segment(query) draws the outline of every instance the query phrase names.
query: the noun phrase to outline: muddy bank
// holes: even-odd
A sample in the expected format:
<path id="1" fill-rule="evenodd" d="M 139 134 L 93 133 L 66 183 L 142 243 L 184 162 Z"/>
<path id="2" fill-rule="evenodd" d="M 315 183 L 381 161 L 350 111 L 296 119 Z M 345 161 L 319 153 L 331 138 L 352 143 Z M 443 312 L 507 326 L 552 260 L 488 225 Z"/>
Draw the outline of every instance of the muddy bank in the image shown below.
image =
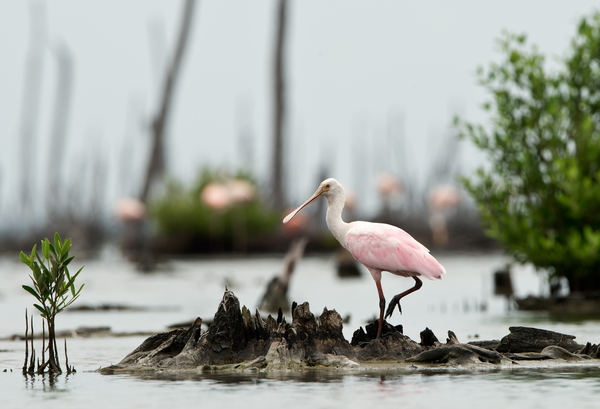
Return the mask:
<path id="1" fill-rule="evenodd" d="M 577 343 L 573 336 L 529 327 L 510 327 L 509 334 L 500 340 L 470 342 L 463 345 L 450 330 L 446 342 L 441 342 L 433 332 L 426 328 L 417 342 L 402 334 L 400 326 L 394 327 L 385 322 L 383 336 L 376 340 L 377 321 L 355 331 L 350 343 L 344 338 L 342 318 L 335 310 L 324 309 L 318 318 L 311 312 L 308 303 L 292 304 L 292 322 L 288 323 L 280 312 L 276 319 L 270 315 L 264 320 L 257 309 L 253 314 L 245 307 L 241 307 L 233 292 L 226 291 L 210 326 L 206 332 L 201 331 L 202 319 L 198 318 L 190 327 L 151 336 L 119 363 L 99 370 L 107 374 L 125 372 L 129 373 L 155 371 L 187 371 L 204 372 L 218 370 L 297 369 L 313 367 L 332 368 L 371 368 L 395 366 L 409 368 L 424 366 L 436 368 L 460 367 L 493 368 L 504 365 L 520 365 L 524 367 L 584 364 L 600 364 L 600 353 L 598 345 L 590 343 L 583 345 Z"/>

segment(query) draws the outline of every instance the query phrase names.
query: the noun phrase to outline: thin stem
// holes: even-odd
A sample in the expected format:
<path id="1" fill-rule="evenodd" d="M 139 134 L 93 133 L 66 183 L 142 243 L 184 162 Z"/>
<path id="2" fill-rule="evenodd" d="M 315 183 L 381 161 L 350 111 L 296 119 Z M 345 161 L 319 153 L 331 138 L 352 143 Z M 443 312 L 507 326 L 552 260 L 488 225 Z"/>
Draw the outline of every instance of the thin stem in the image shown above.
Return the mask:
<path id="1" fill-rule="evenodd" d="M 26 324 L 25 335 L 25 359 L 23 369 L 22 368 L 23 375 L 27 375 L 27 364 L 29 352 L 28 339 L 28 327 L 29 329 L 28 322 L 28 312 L 26 308 L 25 319 Z"/>
<path id="2" fill-rule="evenodd" d="M 34 335 L 33 318 L 33 314 L 30 318 L 31 332 L 31 343 L 32 357 L 31 355 L 28 371 L 29 375 L 34 373 L 35 365 L 35 352 L 33 340 L 34 340 Z"/>
<path id="3" fill-rule="evenodd" d="M 58 373 L 62 373 L 62 368 L 61 370 L 59 359 L 58 350 L 56 342 L 56 338 L 54 336 L 53 343 L 54 343 L 55 359 L 56 368 L 58 369 Z"/>
<path id="4" fill-rule="evenodd" d="M 42 362 L 45 362 L 45 328 L 45 324 L 43 320 L 42 322 L 42 326 L 43 330 L 42 335 L 43 344 L 42 351 Z"/>
<path id="5" fill-rule="evenodd" d="M 74 368 L 70 367 L 68 361 L 67 342 L 65 337 L 64 342 L 65 361 L 65 362 L 67 373 L 68 374 L 75 372 Z"/>

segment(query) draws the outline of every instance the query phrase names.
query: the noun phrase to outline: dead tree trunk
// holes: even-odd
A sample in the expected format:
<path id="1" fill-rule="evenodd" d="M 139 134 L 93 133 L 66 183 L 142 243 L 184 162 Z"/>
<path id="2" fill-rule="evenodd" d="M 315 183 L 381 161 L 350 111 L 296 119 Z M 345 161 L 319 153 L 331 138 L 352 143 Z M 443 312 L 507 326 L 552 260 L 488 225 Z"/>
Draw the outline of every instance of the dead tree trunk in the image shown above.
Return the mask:
<path id="1" fill-rule="evenodd" d="M 272 195 L 273 207 L 282 209 L 285 205 L 285 193 L 283 188 L 284 172 L 283 165 L 284 137 L 285 103 L 284 53 L 285 36 L 286 30 L 287 6 L 288 0 L 279 0 L 277 12 L 277 27 L 274 66 L 274 117 L 273 140 L 273 178 L 272 182 L 273 188 Z"/>
<path id="2" fill-rule="evenodd" d="M 57 70 L 58 74 L 54 108 L 54 114 L 51 137 L 51 142 L 49 150 L 48 167 L 46 177 L 46 194 L 47 208 L 52 213 L 59 213 L 61 206 L 65 204 L 59 202 L 61 195 L 60 189 L 65 187 L 61 185 L 62 180 L 62 172 L 64 161 L 64 151 L 67 128 L 73 85 L 73 62 L 70 51 L 65 44 L 61 44 L 57 47 L 53 48 L 57 62 Z"/>
<path id="3" fill-rule="evenodd" d="M 161 104 L 158 111 L 152 121 L 151 129 L 152 137 L 152 145 L 150 158 L 147 169 L 142 190 L 140 194 L 140 200 L 145 203 L 147 202 L 151 187 L 156 180 L 164 171 L 164 135 L 170 110 L 175 85 L 191 28 L 193 13 L 196 1 L 194 0 L 186 0 L 183 10 L 181 23 L 177 46 L 170 65 L 167 71 L 165 81 L 162 92 Z"/>
<path id="4" fill-rule="evenodd" d="M 20 130 L 20 199 L 21 214 L 29 216 L 22 219 L 32 220 L 30 212 L 34 209 L 32 195 L 33 189 L 32 184 L 34 180 L 32 176 L 35 172 L 36 161 L 32 156 L 38 121 L 43 68 L 46 31 L 46 12 L 44 4 L 36 2 L 30 4 L 30 41 L 26 59 Z"/>

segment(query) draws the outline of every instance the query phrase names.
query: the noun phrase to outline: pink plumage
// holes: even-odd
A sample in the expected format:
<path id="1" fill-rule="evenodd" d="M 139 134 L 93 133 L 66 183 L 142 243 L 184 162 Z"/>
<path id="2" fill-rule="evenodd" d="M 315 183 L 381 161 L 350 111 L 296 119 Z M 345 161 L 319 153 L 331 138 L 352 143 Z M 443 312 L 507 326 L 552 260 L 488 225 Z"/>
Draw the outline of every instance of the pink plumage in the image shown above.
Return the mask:
<path id="1" fill-rule="evenodd" d="M 386 224 L 362 222 L 348 223 L 351 227 L 345 237 L 346 247 L 356 260 L 370 269 L 385 271 L 405 277 L 409 277 L 422 275 L 432 280 L 441 279 L 441 275 L 446 273 L 444 267 L 430 254 L 428 249 L 402 229 Z"/>
<path id="2" fill-rule="evenodd" d="M 394 296 L 389 304 L 385 317 L 391 316 L 395 306 L 401 313 L 400 299 L 405 296 L 421 288 L 422 283 L 418 276 L 424 276 L 432 280 L 439 279 L 446 272 L 443 266 L 430 254 L 428 249 L 403 230 L 397 227 L 382 223 L 358 222 L 346 223 L 342 220 L 341 216 L 345 201 L 345 194 L 343 186 L 336 179 L 330 178 L 322 182 L 316 192 L 304 203 L 284 218 L 283 223 L 287 223 L 306 206 L 322 196 L 327 199 L 328 205 L 326 220 L 329 229 L 334 236 L 353 256 L 357 260 L 369 270 L 376 284 L 380 300 L 380 317 L 377 337 L 381 337 L 384 317 L 385 299 L 381 285 L 381 274 L 384 270 L 396 275 L 413 278 L 415 282 L 414 287 Z"/>

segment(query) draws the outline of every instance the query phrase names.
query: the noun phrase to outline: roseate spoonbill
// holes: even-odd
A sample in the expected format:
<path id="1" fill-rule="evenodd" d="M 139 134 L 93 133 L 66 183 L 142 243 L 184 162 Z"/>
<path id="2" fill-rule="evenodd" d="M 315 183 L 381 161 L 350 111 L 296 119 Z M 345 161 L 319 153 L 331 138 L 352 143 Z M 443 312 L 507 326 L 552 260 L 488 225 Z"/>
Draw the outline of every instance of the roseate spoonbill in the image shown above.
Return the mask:
<path id="1" fill-rule="evenodd" d="M 450 185 L 440 185 L 433 188 L 430 193 L 428 199 L 429 213 L 430 211 L 429 224 L 433 233 L 433 241 L 435 245 L 442 246 L 447 246 L 449 239 L 449 234 L 446 221 L 448 212 L 457 207 L 461 201 L 461 192 L 456 186 Z"/>
<path id="2" fill-rule="evenodd" d="M 443 185 L 439 185 L 435 187 L 430 191 L 428 199 L 428 204 L 430 208 L 443 210 L 448 209 L 452 209 L 458 206 L 462 200 L 461 193 L 458 187 L 451 185 L 445 184 Z"/>
<path id="3" fill-rule="evenodd" d="M 389 221 L 393 220 L 392 207 L 392 203 L 396 201 L 402 197 L 404 192 L 404 186 L 401 180 L 391 173 L 385 172 L 378 175 L 376 179 L 376 185 L 383 204 L 379 214 L 377 217 L 381 221 Z"/>
<path id="4" fill-rule="evenodd" d="M 142 220 L 146 217 L 146 206 L 142 202 L 137 199 L 129 197 L 124 197 L 117 201 L 114 207 L 114 212 L 117 217 L 120 220 L 124 222 L 138 222 Z"/>
<path id="5" fill-rule="evenodd" d="M 376 182 L 379 193 L 384 197 L 389 197 L 389 196 L 402 194 L 404 191 L 404 186 L 401 180 L 392 174 L 388 173 L 381 173 L 377 178 Z"/>
<path id="6" fill-rule="evenodd" d="M 308 200 L 283 219 L 283 223 L 286 223 L 305 207 L 322 196 L 326 197 L 328 206 L 326 217 L 326 221 L 330 231 L 343 247 L 350 251 L 353 257 L 367 268 L 375 281 L 379 297 L 380 316 L 377 338 L 381 336 L 384 318 L 385 300 L 381 284 L 381 274 L 383 270 L 396 275 L 413 278 L 415 282 L 414 287 L 394 296 L 388 306 L 385 317 L 391 316 L 396 305 L 401 313 L 400 299 L 421 288 L 422 282 L 418 276 L 424 276 L 430 279 L 441 279 L 441 275 L 446 273 L 444 267 L 430 254 L 428 249 L 403 230 L 397 227 L 386 224 L 360 221 L 345 223 L 341 216 L 345 200 L 345 194 L 343 186 L 336 179 L 330 178 L 322 182 L 317 190 Z"/>
<path id="7" fill-rule="evenodd" d="M 217 210 L 221 210 L 225 208 L 230 204 L 231 200 L 227 188 L 223 185 L 219 183 L 208 183 L 203 189 L 201 193 L 201 199 L 211 208 Z"/>
<path id="8" fill-rule="evenodd" d="M 231 204 L 243 204 L 251 201 L 255 195 L 255 190 L 251 183 L 245 180 L 237 179 L 232 179 L 225 184 L 213 182 L 206 185 L 201 192 L 201 198 L 210 208 L 217 210 L 221 210 L 227 207 Z"/>

